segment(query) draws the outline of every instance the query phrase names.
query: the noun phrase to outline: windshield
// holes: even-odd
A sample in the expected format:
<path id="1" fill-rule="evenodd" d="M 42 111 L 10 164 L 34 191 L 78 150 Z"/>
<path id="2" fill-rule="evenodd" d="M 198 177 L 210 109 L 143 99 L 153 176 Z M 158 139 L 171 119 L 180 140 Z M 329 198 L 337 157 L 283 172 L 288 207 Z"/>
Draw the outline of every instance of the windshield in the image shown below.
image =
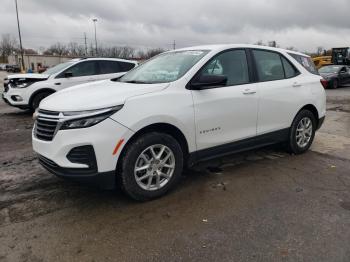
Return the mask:
<path id="1" fill-rule="evenodd" d="M 161 54 L 136 68 L 123 76 L 123 77 L 119 79 L 120 82 L 137 83 L 153 84 L 154 83 L 167 83 L 175 81 L 182 77 L 186 73 L 201 59 L 210 51 L 206 50 L 188 50 L 186 51 L 178 51 L 166 53 Z"/>
<path id="2" fill-rule="evenodd" d="M 47 70 L 42 73 L 42 74 L 46 74 L 50 75 L 55 74 L 68 67 L 74 64 L 74 62 L 64 62 L 66 63 L 62 63 L 55 66 L 47 69 Z"/>
<path id="3" fill-rule="evenodd" d="M 326 66 L 319 69 L 320 74 L 321 73 L 338 73 L 341 67 L 339 66 Z"/>

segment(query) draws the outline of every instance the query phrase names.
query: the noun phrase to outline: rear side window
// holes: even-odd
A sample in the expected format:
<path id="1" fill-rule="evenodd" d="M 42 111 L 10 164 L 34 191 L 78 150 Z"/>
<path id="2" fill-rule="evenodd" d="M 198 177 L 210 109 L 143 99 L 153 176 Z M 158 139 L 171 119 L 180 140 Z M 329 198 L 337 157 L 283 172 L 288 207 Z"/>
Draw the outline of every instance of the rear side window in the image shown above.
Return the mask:
<path id="1" fill-rule="evenodd" d="M 308 71 L 313 74 L 318 75 L 319 75 L 318 71 L 314 63 L 310 57 L 303 56 L 291 53 L 287 53 L 291 56 L 300 64 Z"/>
<path id="2" fill-rule="evenodd" d="M 258 76 L 260 81 L 267 81 L 280 80 L 285 78 L 285 76 L 281 58 L 279 54 L 278 53 L 261 50 L 253 50 L 254 57 L 256 63 Z"/>
<path id="3" fill-rule="evenodd" d="M 135 64 L 133 63 L 123 62 L 119 62 L 119 64 L 122 70 L 122 72 L 126 72 L 129 71 L 135 67 Z"/>
<path id="4" fill-rule="evenodd" d="M 286 78 L 290 78 L 294 77 L 300 73 L 296 70 L 296 69 L 286 58 L 282 57 L 281 56 L 283 67 L 284 67 L 285 75 Z"/>
<path id="5" fill-rule="evenodd" d="M 99 61 L 100 73 L 101 74 L 109 74 L 123 72 L 119 64 L 119 62 L 113 61 Z"/>

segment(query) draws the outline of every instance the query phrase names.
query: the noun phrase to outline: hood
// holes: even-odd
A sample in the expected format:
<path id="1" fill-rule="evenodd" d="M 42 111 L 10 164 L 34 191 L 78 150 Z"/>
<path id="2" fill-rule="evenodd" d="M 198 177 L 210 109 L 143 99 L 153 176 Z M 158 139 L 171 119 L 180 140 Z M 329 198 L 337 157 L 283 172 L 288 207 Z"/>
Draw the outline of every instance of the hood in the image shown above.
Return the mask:
<path id="1" fill-rule="evenodd" d="M 10 80 L 11 79 L 39 79 L 41 80 L 49 78 L 49 75 L 44 74 L 30 73 L 28 74 L 15 74 L 9 75 L 6 77 Z"/>
<path id="2" fill-rule="evenodd" d="M 100 109 L 124 104 L 127 99 L 131 97 L 145 94 L 160 91 L 168 87 L 169 83 L 153 84 L 137 84 L 116 82 L 109 80 L 105 80 L 101 81 L 79 85 L 74 87 L 68 88 L 53 94 L 43 100 L 40 104 L 40 109 L 52 111 L 78 111 Z"/>

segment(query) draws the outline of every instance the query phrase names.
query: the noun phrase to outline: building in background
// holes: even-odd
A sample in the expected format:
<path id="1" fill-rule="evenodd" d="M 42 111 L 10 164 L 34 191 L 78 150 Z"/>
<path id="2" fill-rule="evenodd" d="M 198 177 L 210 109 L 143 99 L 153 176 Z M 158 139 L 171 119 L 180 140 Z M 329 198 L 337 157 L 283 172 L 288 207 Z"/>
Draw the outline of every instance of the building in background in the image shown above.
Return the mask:
<path id="1" fill-rule="evenodd" d="M 48 55 L 29 54 L 25 54 L 24 57 L 24 63 L 26 70 L 30 69 L 34 72 L 40 72 L 45 68 L 51 67 L 56 65 L 67 61 L 77 57 L 64 56 Z M 15 65 L 21 65 L 21 56 L 19 55 L 11 55 L 9 56 L 8 57 L 8 64 Z"/>

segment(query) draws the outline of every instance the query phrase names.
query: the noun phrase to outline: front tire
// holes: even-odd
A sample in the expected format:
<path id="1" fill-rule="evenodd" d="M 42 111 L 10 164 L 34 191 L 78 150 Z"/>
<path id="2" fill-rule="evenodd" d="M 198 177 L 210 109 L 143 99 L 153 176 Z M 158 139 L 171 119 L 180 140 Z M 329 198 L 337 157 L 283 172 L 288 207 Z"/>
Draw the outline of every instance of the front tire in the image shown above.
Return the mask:
<path id="1" fill-rule="evenodd" d="M 139 201 L 145 201 L 160 197 L 165 194 L 177 184 L 181 176 L 183 169 L 183 152 L 181 147 L 177 140 L 171 136 L 167 134 L 155 132 L 150 132 L 139 137 L 128 145 L 121 159 L 121 164 L 118 173 L 118 181 L 121 188 L 124 192 L 132 198 Z"/>
<path id="2" fill-rule="evenodd" d="M 301 110 L 295 118 L 292 124 L 290 131 L 289 137 L 288 148 L 289 152 L 296 154 L 301 154 L 307 151 L 310 147 L 313 141 L 315 135 L 316 127 L 316 119 L 314 115 L 311 111 L 307 110 Z"/>
<path id="3" fill-rule="evenodd" d="M 33 112 L 34 111 L 38 108 L 41 101 L 45 98 L 52 94 L 52 92 L 41 92 L 37 94 L 36 94 L 32 100 L 31 103 L 30 108 Z"/>

